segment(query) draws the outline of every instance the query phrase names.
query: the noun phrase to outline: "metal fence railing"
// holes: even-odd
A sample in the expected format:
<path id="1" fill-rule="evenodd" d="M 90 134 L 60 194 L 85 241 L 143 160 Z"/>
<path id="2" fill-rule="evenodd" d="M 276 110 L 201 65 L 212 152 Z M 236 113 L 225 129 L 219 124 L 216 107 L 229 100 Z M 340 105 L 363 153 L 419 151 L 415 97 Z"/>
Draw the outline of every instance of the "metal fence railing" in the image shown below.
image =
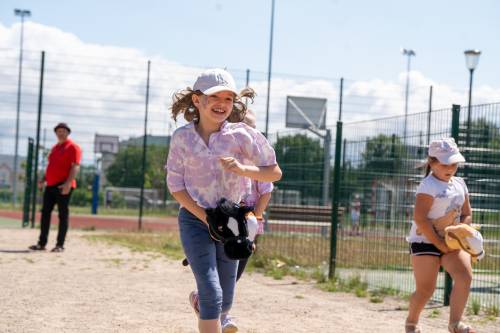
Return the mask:
<path id="1" fill-rule="evenodd" d="M 443 109 L 409 115 L 405 117 L 391 117 L 343 124 L 339 163 L 332 165 L 330 181 L 334 192 L 338 186 L 338 195 L 333 201 L 339 208 L 335 214 L 331 205 L 321 206 L 322 166 L 322 142 L 304 132 L 278 133 L 277 156 L 284 173 L 283 180 L 277 183 L 274 201 L 269 210 L 268 234 L 264 235 L 261 248 L 273 255 L 285 257 L 300 265 L 334 265 L 335 273 L 341 276 L 358 275 L 372 287 L 387 287 L 410 293 L 415 289 L 406 239 L 412 220 L 416 188 L 423 177 L 428 142 L 443 137 L 454 136 L 468 161 L 459 169 L 458 176 L 464 177 L 469 189 L 475 224 L 479 224 L 485 239 L 486 258 L 474 266 L 474 278 L 470 298 L 488 307 L 500 307 L 498 288 L 500 284 L 500 175 L 500 104 L 472 106 L 471 111 L 469 145 L 466 141 L 467 136 L 468 110 L 457 106 L 452 109 Z M 349 212 L 357 200 L 361 211 L 360 230 L 353 229 Z M 435 300 L 443 301 L 447 292 L 444 273 L 439 278 Z M 335 184 L 333 180 L 336 165 L 340 168 L 339 182 Z M 335 233 L 330 238 L 332 221 L 337 224 Z M 407 124 L 406 137 L 402 136 L 405 120 Z"/>
<path id="2" fill-rule="evenodd" d="M 393 117 L 404 109 L 403 86 L 372 80 L 345 80 L 342 104 L 339 100 L 339 79 L 308 77 L 277 73 L 273 75 L 270 101 L 270 142 L 274 145 L 284 178 L 277 184 L 268 213 L 267 233 L 261 239 L 260 250 L 276 256 L 286 257 L 300 265 L 324 265 L 339 274 L 360 274 L 373 286 L 383 285 L 409 292 L 413 287 L 405 239 L 412 216 L 415 188 L 424 173 L 421 167 L 429 140 L 454 133 L 468 161 L 459 171 L 469 186 L 475 222 L 481 224 L 486 240 L 487 257 L 473 268 L 476 273 L 471 298 L 478 297 L 484 304 L 500 307 L 498 294 L 500 263 L 499 207 L 500 191 L 500 104 L 486 104 L 461 109 L 454 129 L 452 109 L 437 109 L 467 95 L 461 89 L 440 93 L 439 87 L 429 96 L 429 87 L 411 87 L 412 104 L 422 111 L 427 104 L 435 106 L 432 111 Z M 18 50 L 4 48 L 0 53 L 0 143 L 0 205 L 11 210 L 13 200 L 12 177 L 18 177 L 17 208 L 24 197 L 24 185 L 35 186 L 27 181 L 29 139 L 35 136 L 39 107 L 41 112 L 40 148 L 37 172 L 41 173 L 46 165 L 46 153 L 55 142 L 52 129 L 57 122 L 66 121 L 72 128 L 72 138 L 83 147 L 82 169 L 77 180 L 80 185 L 73 195 L 72 207 L 89 214 L 96 192 L 100 208 L 126 215 L 138 214 L 139 189 L 142 184 L 142 158 L 146 155 L 143 200 L 146 213 L 167 215 L 168 194 L 165 187 L 163 166 L 171 133 L 175 129 L 169 110 L 172 93 L 191 84 L 201 68 L 175 64 L 158 59 L 151 62 L 150 78 L 146 57 L 123 58 L 117 55 L 85 55 L 47 51 L 43 91 L 40 87 L 40 52 L 26 49 L 24 58 L 20 116 L 18 175 L 11 175 L 15 132 L 18 73 Z M 325 139 L 307 130 L 282 130 L 287 95 L 327 98 L 327 124 L 333 142 L 325 147 Z M 242 70 L 231 70 L 240 88 L 249 83 L 258 93 L 252 108 L 257 115 L 257 128 L 263 129 L 266 110 L 267 73 Z M 115 137 L 119 143 L 119 151 L 108 155 L 96 150 L 96 139 L 98 135 Z M 361 230 L 351 230 L 350 211 L 354 200 L 359 200 L 361 212 Z M 338 129 L 331 114 L 336 112 L 337 105 L 342 105 L 344 114 L 348 114 L 350 121 Z M 96 175 L 100 175 L 99 191 L 93 192 Z M 149 122 L 144 126 L 145 108 L 149 109 Z M 145 131 L 147 139 L 147 153 L 143 155 Z M 374 116 L 385 117 L 370 121 L 361 120 Z M 437 299 L 442 298 L 442 289 L 438 289 Z M 324 157 L 328 147 L 331 155 Z M 490 98 L 499 100 L 492 92 Z"/>

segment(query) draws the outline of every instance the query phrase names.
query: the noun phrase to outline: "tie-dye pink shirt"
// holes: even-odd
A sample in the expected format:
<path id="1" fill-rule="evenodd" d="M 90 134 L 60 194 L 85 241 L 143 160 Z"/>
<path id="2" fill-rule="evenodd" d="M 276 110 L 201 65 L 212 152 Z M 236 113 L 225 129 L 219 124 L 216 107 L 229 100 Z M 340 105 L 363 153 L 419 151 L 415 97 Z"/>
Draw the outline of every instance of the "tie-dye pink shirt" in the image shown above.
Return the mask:
<path id="1" fill-rule="evenodd" d="M 270 193 L 273 191 L 273 183 L 269 182 L 261 182 L 254 180 L 252 180 L 252 184 L 250 192 L 248 193 L 244 196 L 242 201 L 248 206 L 255 206 L 255 205 L 258 200 L 263 194 Z"/>
<path id="2" fill-rule="evenodd" d="M 251 178 L 239 176 L 232 172 L 224 171 L 219 161 L 219 157 L 235 157 L 239 162 L 250 161 L 256 166 L 269 166 L 277 164 L 274 150 L 262 134 L 244 123 L 235 123 L 223 122 L 220 131 L 213 133 L 209 138 L 208 147 L 196 130 L 193 122 L 177 129 L 172 136 L 166 165 L 167 183 L 170 193 L 185 190 L 202 208 L 215 207 L 217 200 L 223 197 L 239 203 L 247 194 L 251 193 Z"/>
<path id="3" fill-rule="evenodd" d="M 272 182 L 260 182 L 252 179 L 252 184 L 250 193 L 247 193 L 242 200 L 245 205 L 254 207 L 259 199 L 263 194 L 270 193 L 272 192 L 274 187 Z M 258 223 L 257 235 L 264 234 L 264 221 L 259 218 Z"/>

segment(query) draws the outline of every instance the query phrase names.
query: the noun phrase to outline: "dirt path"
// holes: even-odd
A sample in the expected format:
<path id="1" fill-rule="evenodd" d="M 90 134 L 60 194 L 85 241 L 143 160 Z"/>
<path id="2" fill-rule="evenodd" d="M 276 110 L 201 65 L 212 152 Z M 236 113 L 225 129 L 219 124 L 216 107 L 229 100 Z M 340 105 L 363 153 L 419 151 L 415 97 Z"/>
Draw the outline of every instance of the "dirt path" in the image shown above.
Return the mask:
<path id="1" fill-rule="evenodd" d="M 187 302 L 187 296 L 194 286 L 194 280 L 189 269 L 181 266 L 179 262 L 154 254 L 132 252 L 122 247 L 90 242 L 81 236 L 89 233 L 71 230 L 65 252 L 60 254 L 13 252 L 23 250 L 37 238 L 37 231 L 29 229 L 0 229 L 0 332 L 51 332 L 155 332 L 196 333 L 195 317 Z M 323 292 L 315 288 L 311 283 L 297 282 L 292 279 L 277 281 L 259 274 L 247 274 L 238 285 L 237 295 L 232 313 L 236 318 L 242 333 L 310 332 L 403 332 L 403 324 L 406 312 L 395 310 L 406 303 L 388 299 L 380 304 L 372 304 L 365 298 L 361 299 L 349 294 Z M 422 318 L 424 332 L 445 333 L 447 309 L 442 308 L 440 318 L 429 318 L 430 309 Z M 481 332 L 500 332 L 499 320 L 478 326 Z"/>

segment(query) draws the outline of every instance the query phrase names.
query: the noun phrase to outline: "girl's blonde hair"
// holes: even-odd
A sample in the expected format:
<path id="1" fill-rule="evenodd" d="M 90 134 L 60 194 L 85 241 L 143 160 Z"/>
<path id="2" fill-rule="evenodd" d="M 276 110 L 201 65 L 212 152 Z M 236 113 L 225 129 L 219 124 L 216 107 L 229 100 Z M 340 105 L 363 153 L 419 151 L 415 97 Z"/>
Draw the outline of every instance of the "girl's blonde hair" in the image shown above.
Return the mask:
<path id="1" fill-rule="evenodd" d="M 189 86 L 187 88 L 174 93 L 173 98 L 173 103 L 171 107 L 172 113 L 172 118 L 177 122 L 177 117 L 180 113 L 184 113 L 184 119 L 190 122 L 192 121 L 199 122 L 199 112 L 193 103 L 192 98 L 193 94 L 200 96 L 204 94 L 200 91 L 194 91 Z M 234 97 L 233 109 L 228 119 L 229 122 L 239 122 L 243 120 L 245 116 L 247 108 L 246 104 L 242 102 L 242 98 L 249 98 L 252 103 L 255 96 L 255 92 L 252 88 L 246 87 L 239 94 Z"/>
<path id="2" fill-rule="evenodd" d="M 439 161 L 436 157 L 428 156 L 426 165 L 426 169 L 425 176 L 428 176 L 430 174 L 431 170 L 431 164 L 434 163 L 439 162 Z"/>
<path id="3" fill-rule="evenodd" d="M 256 119 L 255 114 L 252 110 L 247 108 L 246 114 L 242 122 L 255 129 L 256 127 Z"/>

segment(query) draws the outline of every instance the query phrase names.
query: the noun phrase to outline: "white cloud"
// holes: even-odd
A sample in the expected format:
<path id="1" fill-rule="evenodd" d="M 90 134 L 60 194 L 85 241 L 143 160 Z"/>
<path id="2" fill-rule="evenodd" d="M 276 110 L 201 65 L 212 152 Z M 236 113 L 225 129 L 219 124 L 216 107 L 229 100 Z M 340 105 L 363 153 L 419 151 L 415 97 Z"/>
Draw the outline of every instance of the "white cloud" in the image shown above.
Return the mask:
<path id="1" fill-rule="evenodd" d="M 72 128 L 75 141 L 80 142 L 84 150 L 84 159 L 88 163 L 93 162 L 93 139 L 95 133 L 119 135 L 121 139 L 143 135 L 145 101 L 146 71 L 148 58 L 152 63 L 148 133 L 165 136 L 173 126 L 168 108 L 174 91 L 191 85 L 200 68 L 175 63 L 160 55 L 151 57 L 135 49 L 86 43 L 74 35 L 55 28 L 31 22 L 25 22 L 25 60 L 23 64 L 23 73 L 20 152 L 24 155 L 28 136 L 35 136 L 40 66 L 40 50 L 46 50 L 46 65 L 43 102 L 42 128 L 47 129 L 47 146 L 55 142 L 51 131 L 55 123 L 66 120 Z M 378 80 L 346 80 L 344 85 L 343 120 L 349 122 L 375 118 L 402 115 L 404 111 L 404 92 L 406 76 L 403 72 L 395 83 Z M 20 23 L 7 27 L 0 24 L 0 113 L 3 120 L 0 124 L 0 153 L 13 153 L 14 138 Z M 285 105 L 287 95 L 328 98 L 328 124 L 333 126 L 338 118 L 339 80 L 298 77 L 290 75 L 273 75 L 270 105 L 270 133 L 285 127 Z M 428 86 L 434 85 L 434 108 L 450 108 L 452 103 L 467 104 L 467 90 L 454 88 L 438 83 L 416 71 L 412 71 L 410 78 L 411 86 L 409 100 L 409 113 L 424 112 L 428 109 Z M 252 107 L 257 115 L 257 125 L 260 130 L 265 129 L 265 118 L 267 83 L 264 75 L 249 83 L 259 93 Z M 474 88 L 474 103 L 494 102 L 500 100 L 500 88 L 479 86 Z M 235 70 L 239 86 L 245 85 L 243 71 Z"/>

